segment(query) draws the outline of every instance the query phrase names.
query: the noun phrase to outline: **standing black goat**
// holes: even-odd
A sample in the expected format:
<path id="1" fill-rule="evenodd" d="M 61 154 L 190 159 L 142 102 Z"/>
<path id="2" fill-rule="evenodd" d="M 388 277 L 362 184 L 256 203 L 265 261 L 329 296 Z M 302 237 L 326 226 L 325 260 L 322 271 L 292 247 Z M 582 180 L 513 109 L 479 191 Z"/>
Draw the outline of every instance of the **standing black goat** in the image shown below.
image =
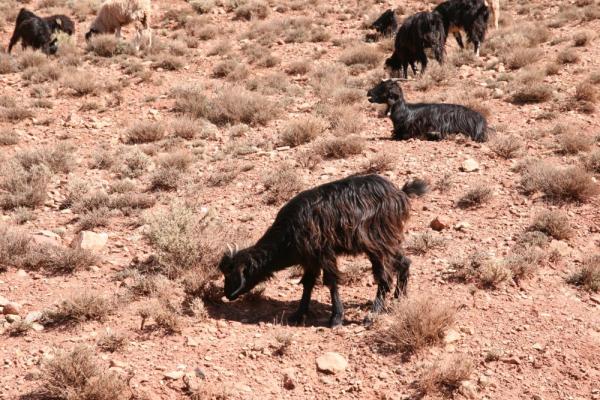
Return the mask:
<path id="1" fill-rule="evenodd" d="M 410 104 L 405 102 L 401 88 L 395 80 L 384 80 L 367 92 L 370 103 L 388 104 L 393 127 L 393 139 L 401 140 L 424 136 L 432 140 L 444 139 L 449 133 L 463 133 L 479 143 L 487 140 L 487 123 L 485 117 L 478 112 L 463 106 L 454 104 L 432 104 L 424 103 Z"/>
<path id="2" fill-rule="evenodd" d="M 440 14 L 425 12 L 419 12 L 407 18 L 397 32 L 395 39 L 394 51 L 391 57 L 386 60 L 385 66 L 390 69 L 395 76 L 402 67 L 404 78 L 408 77 L 408 64 L 416 75 L 416 71 L 415 62 L 420 62 L 422 66 L 421 71 L 421 75 L 425 72 L 428 61 L 425 51 L 426 48 L 432 48 L 435 58 L 439 63 L 443 63 L 444 54 L 445 34 L 444 26 Z"/>
<path id="3" fill-rule="evenodd" d="M 410 209 L 409 194 L 421 195 L 427 191 L 427 184 L 421 180 L 408 181 L 401 190 L 388 180 L 378 175 L 366 175 L 350 177 L 329 183 L 301 192 L 281 208 L 271 226 L 255 245 L 238 252 L 231 249 L 220 261 L 219 268 L 225 276 L 225 295 L 231 301 L 273 276 L 274 272 L 299 264 L 303 267 L 303 293 L 298 310 L 288 319 L 294 323 L 301 323 L 308 311 L 312 290 L 319 275 L 323 272 L 323 283 L 329 287 L 332 301 L 332 314 L 329 322 L 330 328 L 342 324 L 344 310 L 338 291 L 339 272 L 336 261 L 337 255 L 356 255 L 365 253 L 371 261 L 373 274 L 378 285 L 377 294 L 371 311 L 376 314 L 383 308 L 386 295 L 390 290 L 393 276 L 397 275 L 395 296 L 405 293 L 409 274 L 410 260 L 403 255 L 401 248 L 404 227 L 409 217 Z"/>
<path id="4" fill-rule="evenodd" d="M 36 15 L 32 12 L 22 7 L 17 17 L 14 31 L 9 43 L 8 49 L 8 53 L 10 53 L 15 44 L 20 40 L 23 48 L 31 47 L 35 49 L 40 49 L 46 54 L 55 54 L 57 50 L 57 39 L 52 37 L 52 33 L 58 29 L 62 30 L 66 20 L 70 21 L 69 17 L 63 16 L 59 16 L 47 17 L 47 20 Z M 72 20 L 71 25 L 64 28 L 73 30 Z"/>
<path id="5" fill-rule="evenodd" d="M 451 32 L 454 36 L 460 48 L 464 48 L 462 37 L 460 31 L 464 30 L 467 36 L 468 42 L 473 43 L 476 55 L 479 56 L 480 45 L 484 41 L 489 20 L 490 12 L 485 0 L 448 0 L 435 7 L 434 12 L 440 14 L 443 20 L 445 35 L 446 39 Z"/>
<path id="6" fill-rule="evenodd" d="M 375 30 L 382 36 L 390 36 L 395 33 L 398 28 L 398 25 L 395 13 L 392 9 L 388 9 L 379 17 L 371 24 L 371 29 Z"/>
<path id="7" fill-rule="evenodd" d="M 23 22 L 28 19 L 33 18 L 40 18 L 45 21 L 48 25 L 52 33 L 56 33 L 57 31 L 61 31 L 71 36 L 75 31 L 75 27 L 74 23 L 68 16 L 60 14 L 48 16 L 49 17 L 39 17 L 35 14 L 25 8 L 21 8 L 15 22 L 15 27 L 17 27 Z"/>

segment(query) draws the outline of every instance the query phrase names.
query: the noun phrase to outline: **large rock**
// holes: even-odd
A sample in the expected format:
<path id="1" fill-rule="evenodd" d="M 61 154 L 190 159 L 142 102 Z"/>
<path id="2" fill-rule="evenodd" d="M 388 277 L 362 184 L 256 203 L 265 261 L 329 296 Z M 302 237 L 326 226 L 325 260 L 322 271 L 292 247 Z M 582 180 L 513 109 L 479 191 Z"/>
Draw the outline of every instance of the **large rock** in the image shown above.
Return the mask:
<path id="1" fill-rule="evenodd" d="M 430 227 L 434 230 L 437 231 L 441 231 L 448 228 L 448 223 L 444 219 L 439 217 L 435 217 L 430 223 Z"/>
<path id="2" fill-rule="evenodd" d="M 4 297 L 2 296 L 0 296 L 0 307 L 2 307 L 9 303 L 10 301 Z"/>
<path id="3" fill-rule="evenodd" d="M 334 374 L 345 371 L 348 365 L 347 361 L 341 354 L 334 352 L 328 352 L 323 355 L 317 358 L 316 362 L 318 370 L 324 372 Z"/>
<path id="4" fill-rule="evenodd" d="M 105 246 L 108 240 L 108 233 L 97 233 L 89 231 L 81 231 L 75 238 L 71 244 L 71 247 L 75 248 L 79 248 L 95 252 L 101 251 Z"/>

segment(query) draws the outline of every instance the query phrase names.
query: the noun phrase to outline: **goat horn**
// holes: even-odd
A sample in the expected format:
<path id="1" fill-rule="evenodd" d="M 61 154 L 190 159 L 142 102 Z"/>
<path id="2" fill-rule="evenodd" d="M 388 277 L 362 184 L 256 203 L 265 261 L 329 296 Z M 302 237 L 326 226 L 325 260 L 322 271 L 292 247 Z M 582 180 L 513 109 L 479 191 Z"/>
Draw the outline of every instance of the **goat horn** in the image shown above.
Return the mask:
<path id="1" fill-rule="evenodd" d="M 405 81 L 409 81 L 409 79 L 403 78 L 391 78 L 388 80 L 394 81 L 392 82 Z"/>
<path id="2" fill-rule="evenodd" d="M 234 250 L 230 244 L 229 243 L 225 245 L 227 246 L 229 252 L 229 256 L 233 256 L 234 254 Z"/>
<path id="3" fill-rule="evenodd" d="M 235 246 L 234 250 L 235 252 L 234 254 L 238 252 L 239 250 L 238 244 L 236 243 L 233 245 Z"/>

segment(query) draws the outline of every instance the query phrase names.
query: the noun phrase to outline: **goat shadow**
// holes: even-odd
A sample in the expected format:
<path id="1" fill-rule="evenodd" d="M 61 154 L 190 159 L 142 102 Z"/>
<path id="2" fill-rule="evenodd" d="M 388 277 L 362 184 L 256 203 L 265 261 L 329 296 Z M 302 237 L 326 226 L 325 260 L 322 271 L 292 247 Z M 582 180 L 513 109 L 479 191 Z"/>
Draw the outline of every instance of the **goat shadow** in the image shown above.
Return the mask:
<path id="1" fill-rule="evenodd" d="M 288 325 L 288 318 L 298 307 L 300 301 L 284 301 L 261 296 L 246 296 L 232 302 L 206 302 L 205 305 L 207 311 L 211 318 L 218 319 L 222 319 L 239 322 L 243 324 L 256 325 L 260 323 L 272 323 L 282 325 Z M 304 323 L 299 326 L 307 327 L 327 327 L 331 313 L 331 306 L 315 300 L 311 300 L 309 312 L 305 319 Z M 361 303 L 345 302 L 344 306 L 348 309 L 358 308 L 362 309 L 366 305 Z M 350 319 L 346 315 L 344 321 L 344 325 L 353 323 L 360 324 L 362 321 Z"/>

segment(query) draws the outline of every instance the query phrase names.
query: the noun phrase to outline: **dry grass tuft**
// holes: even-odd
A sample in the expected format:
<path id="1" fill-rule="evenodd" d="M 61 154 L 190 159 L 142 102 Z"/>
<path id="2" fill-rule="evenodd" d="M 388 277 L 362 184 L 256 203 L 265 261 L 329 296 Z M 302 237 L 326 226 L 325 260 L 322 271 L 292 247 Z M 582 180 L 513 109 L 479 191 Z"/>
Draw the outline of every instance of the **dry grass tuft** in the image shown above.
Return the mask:
<path id="1" fill-rule="evenodd" d="M 295 147 L 309 142 L 317 138 L 319 134 L 323 132 L 325 125 L 322 120 L 311 116 L 306 116 L 289 122 L 283 129 L 281 136 L 281 141 L 282 145 L 286 145 L 291 147 Z"/>
<path id="2" fill-rule="evenodd" d="M 157 263 L 155 270 L 170 278 L 177 277 L 190 270 L 199 268 L 206 271 L 207 277 L 215 273 L 215 266 L 220 256 L 219 245 L 217 241 L 217 233 L 207 214 L 200 216 L 193 208 L 180 204 L 173 204 L 167 210 L 150 215 L 146 217 L 147 227 L 145 235 L 155 251 Z"/>
<path id="3" fill-rule="evenodd" d="M 456 317 L 456 308 L 437 297 L 417 296 L 412 296 L 401 299 L 391 310 L 391 318 L 392 322 L 390 326 L 382 326 L 379 331 L 384 342 L 395 352 L 413 353 L 419 350 L 441 343 L 446 331 L 454 324 Z"/>
<path id="4" fill-rule="evenodd" d="M 253 93 L 241 88 L 231 87 L 223 90 L 213 99 L 212 106 L 207 116 L 210 121 L 216 124 L 220 125 L 236 123 L 244 123 L 252 126 L 261 125 L 265 125 L 271 120 L 277 116 L 279 108 L 266 97 L 257 93 Z"/>
<path id="5" fill-rule="evenodd" d="M 584 261 L 580 269 L 568 278 L 568 282 L 574 285 L 580 286 L 589 291 L 596 292 L 600 292 L 600 255 L 594 255 Z"/>
<path id="6" fill-rule="evenodd" d="M 127 337 L 119 334 L 113 333 L 108 333 L 98 339 L 97 344 L 98 348 L 103 351 L 112 353 L 116 352 L 121 351 L 127 347 L 128 341 Z"/>
<path id="7" fill-rule="evenodd" d="M 597 151 L 594 151 L 586 157 L 584 161 L 586 169 L 592 172 L 596 173 L 600 173 L 600 150 L 595 150 Z"/>
<path id="8" fill-rule="evenodd" d="M 463 382 L 468 380 L 475 368 L 473 360 L 464 354 L 457 353 L 448 356 L 443 359 L 436 362 L 428 367 L 421 375 L 417 384 L 419 389 L 422 394 L 431 394 L 440 393 L 447 396 L 452 396 L 452 393 L 458 390 Z"/>
<path id="9" fill-rule="evenodd" d="M 561 64 L 572 64 L 577 63 L 580 59 L 580 57 L 577 51 L 573 48 L 567 48 L 563 50 L 557 55 L 557 62 Z"/>
<path id="10" fill-rule="evenodd" d="M 246 2 L 243 2 L 235 8 L 234 13 L 236 18 L 246 20 L 248 21 L 256 19 L 265 19 L 269 14 L 270 9 L 269 5 L 266 1 L 260 0 L 250 0 Z"/>
<path id="11" fill-rule="evenodd" d="M 83 96 L 97 93 L 100 89 L 100 84 L 96 80 L 96 75 L 90 72 L 84 71 L 76 71 L 71 73 L 66 73 L 63 77 L 63 82 L 64 86 L 72 90 L 75 96 Z"/>
<path id="12" fill-rule="evenodd" d="M 455 260 L 450 264 L 450 270 L 452 279 L 462 282 L 473 282 L 481 287 L 494 289 L 499 287 L 505 282 L 512 278 L 511 270 L 504 265 L 501 261 L 490 259 L 482 253 L 475 253 L 474 255 L 468 256 L 461 259 Z"/>
<path id="13" fill-rule="evenodd" d="M 357 136 L 349 136 L 344 138 L 334 138 L 326 140 L 317 144 L 316 151 L 325 158 L 332 159 L 341 159 L 362 153 L 364 147 L 364 143 L 363 139 Z"/>
<path id="14" fill-rule="evenodd" d="M 484 184 L 480 184 L 470 189 L 458 200 L 457 205 L 461 208 L 473 208 L 481 205 L 488 202 L 492 198 L 493 194 L 492 188 Z"/>
<path id="15" fill-rule="evenodd" d="M 91 293 L 84 292 L 69 299 L 65 300 L 53 309 L 44 311 L 42 318 L 43 324 L 47 326 L 72 325 L 88 321 L 105 321 L 108 315 L 112 313 L 114 306 L 112 302 L 101 296 Z"/>
<path id="16" fill-rule="evenodd" d="M 519 136 L 513 135 L 507 136 L 498 136 L 491 141 L 489 145 L 491 150 L 496 154 L 501 157 L 507 159 L 511 159 L 517 157 L 521 152 L 523 147 L 523 143 Z"/>
<path id="17" fill-rule="evenodd" d="M 143 121 L 135 124 L 126 131 L 123 140 L 124 143 L 129 144 L 151 143 L 163 139 L 165 135 L 165 128 L 162 123 L 150 121 Z"/>
<path id="18" fill-rule="evenodd" d="M 10 337 L 16 337 L 25 336 L 32 328 L 31 323 L 22 320 L 20 321 L 14 322 L 7 327 L 4 333 Z"/>
<path id="19" fill-rule="evenodd" d="M 425 254 L 431 250 L 438 248 L 442 248 L 445 246 L 445 242 L 443 238 L 438 235 L 434 234 L 430 232 L 423 232 L 425 233 L 415 234 L 410 236 L 407 241 L 405 246 L 408 251 L 414 254 L 421 255 Z"/>
<path id="20" fill-rule="evenodd" d="M 265 198 L 266 204 L 280 204 L 290 199 L 295 195 L 302 190 L 303 182 L 291 165 L 278 168 L 280 169 L 266 177 L 263 183 L 267 193 Z"/>
<path id="21" fill-rule="evenodd" d="M 511 102 L 519 105 L 533 103 L 541 103 L 550 100 L 553 96 L 552 88 L 548 84 L 537 81 L 532 82 L 526 82 L 516 86 L 511 98 Z"/>
<path id="22" fill-rule="evenodd" d="M 4 53 L 0 53 L 0 75 L 8 74 L 16 72 L 18 70 L 18 66 L 16 61 L 9 55 Z"/>
<path id="23" fill-rule="evenodd" d="M 558 150 L 560 153 L 573 155 L 584 151 L 589 151 L 592 145 L 592 139 L 580 133 L 568 132 L 563 134 L 558 138 L 559 146 Z"/>
<path id="24" fill-rule="evenodd" d="M 598 187 L 591 177 L 583 168 L 575 166 L 565 168 L 561 168 L 542 162 L 537 162 L 529 165 L 524 168 L 521 181 L 521 185 L 525 193 L 532 193 L 538 191 L 544 193 L 548 199 L 555 201 L 578 202 L 585 202 L 598 193 Z"/>
<path id="25" fill-rule="evenodd" d="M 5 210 L 12 209 L 19 207 L 25 207 L 34 208 L 43 204 L 46 199 L 47 192 L 47 188 L 50 178 L 50 173 L 45 165 L 36 165 L 29 168 L 24 167 L 21 163 L 15 160 L 10 160 L 1 164 L 3 173 L 0 179 L 0 208 Z"/>
<path id="26" fill-rule="evenodd" d="M 392 153 L 383 152 L 377 153 L 368 158 L 368 160 L 364 163 L 362 168 L 363 172 L 368 173 L 383 173 L 381 172 L 392 170 L 396 161 L 396 159 Z"/>
<path id="27" fill-rule="evenodd" d="M 547 210 L 535 216 L 532 224 L 528 227 L 528 231 L 539 231 L 558 240 L 562 240 L 570 238 L 573 234 L 573 230 L 569 218 L 567 214 L 561 211 L 556 210 Z"/>
<path id="28" fill-rule="evenodd" d="M 593 33 L 589 31 L 581 31 L 574 34 L 572 40 L 573 38 L 573 45 L 576 47 L 582 47 L 587 45 L 593 38 Z"/>
<path id="29" fill-rule="evenodd" d="M 543 53 L 538 49 L 534 48 L 521 47 L 513 50 L 505 57 L 505 63 L 508 68 L 512 70 L 516 70 L 532 64 L 539 60 L 542 56 Z"/>
<path id="30" fill-rule="evenodd" d="M 361 65 L 371 68 L 377 67 L 380 63 L 382 58 L 381 52 L 375 47 L 367 45 L 361 45 L 344 51 L 340 57 L 341 62 L 348 66 Z"/>
<path id="31" fill-rule="evenodd" d="M 40 386 L 33 397 L 38 398 L 61 400 L 77 400 L 81 399 L 108 400 L 125 400 L 131 397 L 131 392 L 126 381 L 116 373 L 104 370 L 98 365 L 91 350 L 86 347 L 77 347 L 68 352 L 60 352 L 46 362 L 43 367 Z"/>

